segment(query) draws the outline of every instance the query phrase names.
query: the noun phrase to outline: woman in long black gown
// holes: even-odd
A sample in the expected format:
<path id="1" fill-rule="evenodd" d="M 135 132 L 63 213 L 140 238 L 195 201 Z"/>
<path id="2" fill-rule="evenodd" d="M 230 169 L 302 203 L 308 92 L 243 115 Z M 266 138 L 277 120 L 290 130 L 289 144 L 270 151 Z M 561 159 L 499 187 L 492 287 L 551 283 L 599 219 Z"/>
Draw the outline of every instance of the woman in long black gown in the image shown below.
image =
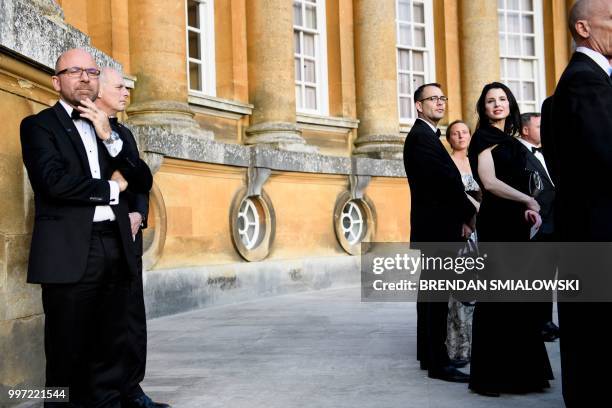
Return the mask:
<path id="1" fill-rule="evenodd" d="M 516 101 L 509 88 L 500 83 L 495 82 L 485 86 L 477 104 L 479 122 L 469 149 L 469 158 L 483 193 L 483 198 L 476 226 L 480 242 L 529 242 L 531 226 L 538 227 L 541 222 L 538 203 L 525 191 L 525 156 L 521 144 L 514 136 L 520 129 L 520 112 Z M 497 396 L 501 393 L 521 393 L 539 391 L 549 386 L 548 380 L 553 378 L 549 360 L 536 318 L 536 313 L 532 312 L 533 304 L 522 303 L 481 302 L 476 305 L 473 318 L 472 350 L 469 388 L 475 392 L 490 396 Z"/>

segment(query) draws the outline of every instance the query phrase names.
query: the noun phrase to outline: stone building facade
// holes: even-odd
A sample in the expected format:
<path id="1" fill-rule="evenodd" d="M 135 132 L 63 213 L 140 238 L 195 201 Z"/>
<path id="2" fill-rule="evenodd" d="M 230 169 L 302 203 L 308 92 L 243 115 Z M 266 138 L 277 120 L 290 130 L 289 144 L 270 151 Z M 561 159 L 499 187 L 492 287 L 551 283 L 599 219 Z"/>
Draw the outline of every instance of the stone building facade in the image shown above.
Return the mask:
<path id="1" fill-rule="evenodd" d="M 33 210 L 32 194 L 21 160 L 19 137 L 20 119 L 55 103 L 57 96 L 50 83 L 54 61 L 61 52 L 72 47 L 88 47 L 103 66 L 121 67 L 132 89 L 130 106 L 124 118 L 137 137 L 142 154 L 155 173 L 149 226 L 145 236 L 145 293 L 150 317 L 206 306 L 295 291 L 355 284 L 359 281 L 359 253 L 363 243 L 409 240 L 409 191 L 401 159 L 404 138 L 415 119 L 411 93 L 421 83 L 439 81 L 449 98 L 447 122 L 461 117 L 474 126 L 476 100 L 484 83 L 503 79 L 515 92 L 523 110 L 536 110 L 553 89 L 571 54 L 572 45 L 566 29 L 566 16 L 572 0 L 13 0 L 0 0 L 0 121 L 5 132 L 0 140 L 0 191 L 3 197 L 0 215 L 0 394 L 9 388 L 44 384 L 42 333 L 43 321 L 39 287 L 25 283 Z"/>

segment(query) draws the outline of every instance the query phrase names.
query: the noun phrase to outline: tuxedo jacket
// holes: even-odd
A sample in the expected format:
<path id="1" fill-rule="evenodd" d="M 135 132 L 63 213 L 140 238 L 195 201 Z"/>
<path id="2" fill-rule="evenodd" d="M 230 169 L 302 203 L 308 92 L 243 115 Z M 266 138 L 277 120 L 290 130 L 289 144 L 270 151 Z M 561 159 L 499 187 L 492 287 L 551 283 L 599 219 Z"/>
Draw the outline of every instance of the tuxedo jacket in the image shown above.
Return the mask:
<path id="1" fill-rule="evenodd" d="M 149 193 L 134 193 L 129 187 L 124 193 L 128 203 L 128 212 L 139 212 L 143 217 L 141 226 L 135 238 L 136 254 L 138 257 L 142 256 L 143 251 L 142 230 L 147 228 L 148 222 L 149 200 Z M 133 135 L 129 128 L 118 122 L 117 123 L 116 119 L 111 121 L 111 126 L 115 132 L 119 134 L 124 143 L 129 143 L 131 148 L 137 150 L 137 145 Z M 141 263 L 137 261 L 140 270 Z"/>
<path id="2" fill-rule="evenodd" d="M 545 116 L 541 121 L 552 124 L 551 131 L 543 142 L 549 145 L 544 147 L 545 151 L 552 160 L 553 175 L 557 190 L 555 205 L 555 227 L 562 241 L 612 241 L 612 191 L 607 180 L 612 172 L 612 80 L 591 58 L 584 54 L 575 52 L 560 79 L 552 100 L 552 107 L 543 112 Z"/>
<path id="3" fill-rule="evenodd" d="M 460 173 L 455 164 L 439 139 L 438 135 L 423 120 L 417 120 L 407 136 L 404 146 L 404 165 L 411 192 L 411 242 L 455 242 L 461 240 L 462 224 L 468 223 L 476 212 L 475 207 L 467 197 Z"/>
<path id="4" fill-rule="evenodd" d="M 148 193 L 152 184 L 152 176 L 148 167 L 139 157 L 135 144 L 124 141 L 121 151 L 116 158 L 111 157 L 103 143 L 97 138 L 101 179 L 92 178 L 85 149 L 76 126 L 63 107 L 59 103 L 23 120 L 20 129 L 23 159 L 34 194 L 35 215 L 28 269 L 28 283 L 77 283 L 86 271 L 94 212 L 97 205 L 108 205 L 110 201 L 110 186 L 108 181 L 115 170 L 120 170 L 128 182 L 130 191 L 137 193 Z M 132 238 L 128 213 L 128 201 L 124 192 L 119 195 L 119 204 L 110 206 L 116 217 L 123 249 L 130 273 L 134 277 L 137 272 L 135 251 L 136 247 Z"/>
<path id="5" fill-rule="evenodd" d="M 537 158 L 534 153 L 521 143 L 521 147 L 524 149 L 525 155 L 526 168 L 530 170 L 534 170 L 538 172 L 542 181 L 542 190 L 535 198 L 540 206 L 540 213 L 542 220 L 542 225 L 539 231 L 540 233 L 551 234 L 554 232 L 554 209 L 553 207 L 555 199 L 555 187 L 546 170 L 542 164 Z"/>

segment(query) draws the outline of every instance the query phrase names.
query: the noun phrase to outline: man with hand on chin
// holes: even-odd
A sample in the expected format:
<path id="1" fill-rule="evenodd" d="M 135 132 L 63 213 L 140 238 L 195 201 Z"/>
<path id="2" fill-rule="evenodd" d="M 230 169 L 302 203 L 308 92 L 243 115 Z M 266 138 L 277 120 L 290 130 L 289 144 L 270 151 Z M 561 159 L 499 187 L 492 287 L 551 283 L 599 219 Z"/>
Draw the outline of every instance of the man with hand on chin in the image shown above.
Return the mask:
<path id="1" fill-rule="evenodd" d="M 107 115 L 94 104 L 99 90 L 100 71 L 92 56 L 84 49 L 72 49 L 63 53 L 57 60 L 51 83 L 61 98 L 55 105 L 22 120 L 20 132 L 23 159 L 34 194 L 35 214 L 28 268 L 28 283 L 41 284 L 45 323 L 46 387 L 69 387 L 69 407 L 120 407 L 123 384 L 123 370 L 122 363 L 127 331 L 126 314 L 129 281 L 135 279 L 138 272 L 125 192 L 127 188 L 136 193 L 147 193 L 153 184 L 151 175 L 134 148 L 111 129 Z M 66 406 L 64 402 L 45 402 L 45 407 Z"/>
<path id="2" fill-rule="evenodd" d="M 125 194 L 128 204 L 131 227 L 131 233 L 134 238 L 135 254 L 137 262 L 138 270 L 135 280 L 131 282 L 128 299 L 127 318 L 127 346 L 124 360 L 125 364 L 125 388 L 122 396 L 124 407 L 137 408 L 169 408 L 169 405 L 152 401 L 144 392 L 140 386 L 140 382 L 145 378 L 147 342 L 146 315 L 143 293 L 142 268 L 142 261 L 143 245 L 141 228 L 146 228 L 146 222 L 149 208 L 148 193 L 133 193 L 128 189 Z M 103 68 L 101 71 L 99 95 L 95 102 L 96 106 L 108 116 L 112 129 L 119 134 L 122 140 L 136 150 L 137 146 L 133 135 L 128 128 L 119 123 L 116 116 L 118 112 L 123 112 L 126 108 L 129 96 L 129 91 L 121 74 L 112 68 Z"/>

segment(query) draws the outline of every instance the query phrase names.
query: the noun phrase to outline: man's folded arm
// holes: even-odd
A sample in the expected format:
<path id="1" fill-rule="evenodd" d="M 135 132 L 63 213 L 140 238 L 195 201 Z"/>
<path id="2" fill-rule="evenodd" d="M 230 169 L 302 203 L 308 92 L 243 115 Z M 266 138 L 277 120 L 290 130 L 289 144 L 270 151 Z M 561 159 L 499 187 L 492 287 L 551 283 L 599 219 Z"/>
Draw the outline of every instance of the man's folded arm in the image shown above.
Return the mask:
<path id="1" fill-rule="evenodd" d="M 122 174 L 128 183 L 128 188 L 135 193 L 148 193 L 152 187 L 153 177 L 151 172 L 148 166 L 139 156 L 135 141 L 131 135 L 127 135 L 126 132 L 118 132 L 122 140 L 122 148 L 117 152 L 113 152 L 109 146 L 108 149 L 109 153 L 116 167 Z"/>
<path id="2" fill-rule="evenodd" d="M 32 122 L 31 118 L 27 118 L 21 123 L 20 132 L 23 158 L 33 190 L 37 193 L 42 193 L 54 199 L 75 203 L 94 205 L 100 205 L 109 204 L 111 188 L 109 181 L 85 176 L 77 176 L 69 174 L 62 156 L 57 149 L 51 133 L 46 129 Z"/>

